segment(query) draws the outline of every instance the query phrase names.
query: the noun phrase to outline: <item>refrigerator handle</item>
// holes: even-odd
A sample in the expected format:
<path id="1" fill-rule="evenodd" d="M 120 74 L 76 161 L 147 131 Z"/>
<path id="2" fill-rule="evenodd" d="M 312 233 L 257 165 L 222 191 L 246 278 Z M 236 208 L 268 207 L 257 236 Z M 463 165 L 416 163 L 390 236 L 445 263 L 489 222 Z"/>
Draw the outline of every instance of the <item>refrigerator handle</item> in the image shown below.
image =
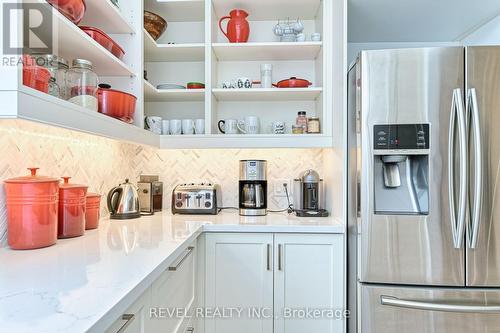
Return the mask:
<path id="1" fill-rule="evenodd" d="M 461 88 L 453 89 L 452 105 L 451 107 L 448 142 L 448 187 L 449 203 L 450 221 L 451 223 L 454 247 L 458 249 L 462 248 L 462 244 L 464 236 L 467 204 L 467 146 L 466 119 L 464 111 L 464 106 Z M 456 211 L 457 209 L 455 199 L 455 129 L 458 122 L 459 161 L 459 178 L 458 217 Z"/>
<path id="2" fill-rule="evenodd" d="M 447 312 L 470 313 L 500 313 L 500 305 L 464 305 L 454 304 L 436 303 L 426 302 L 411 300 L 405 300 L 390 296 L 381 295 L 381 305 L 411 309 L 419 310 L 434 311 Z"/>
<path id="3" fill-rule="evenodd" d="M 468 90 L 468 96 L 467 100 L 468 106 L 468 110 L 471 110 L 470 115 L 471 119 L 470 123 L 472 132 L 473 139 L 475 171 L 474 174 L 474 199 L 472 200 L 471 223 L 469 234 L 469 247 L 473 249 L 477 248 L 478 237 L 480 222 L 480 216 L 482 205 L 483 179 L 482 174 L 482 153 L 481 130 L 479 116 L 479 111 L 475 87 Z"/>

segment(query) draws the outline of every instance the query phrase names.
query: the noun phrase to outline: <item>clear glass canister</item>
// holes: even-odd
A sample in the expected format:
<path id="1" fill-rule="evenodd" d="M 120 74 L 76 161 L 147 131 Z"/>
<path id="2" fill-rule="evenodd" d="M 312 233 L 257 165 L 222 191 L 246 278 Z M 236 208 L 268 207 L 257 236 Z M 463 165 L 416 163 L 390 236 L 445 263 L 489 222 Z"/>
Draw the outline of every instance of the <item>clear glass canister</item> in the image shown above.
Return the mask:
<path id="1" fill-rule="evenodd" d="M 72 64 L 67 76 L 69 96 L 69 101 L 73 103 L 94 111 L 98 111 L 98 101 L 97 97 L 98 79 L 98 75 L 92 71 L 92 62 L 82 59 L 75 59 Z"/>
<path id="2" fill-rule="evenodd" d="M 69 67 L 68 62 L 64 59 L 56 55 L 48 54 L 35 54 L 31 56 L 37 65 L 45 68 L 49 70 L 52 79 L 49 83 L 49 94 L 58 97 L 65 99 L 68 99 L 66 91 L 67 83 L 67 72 Z M 57 91 L 55 88 L 57 85 Z"/>
<path id="3" fill-rule="evenodd" d="M 49 81 L 49 88 L 48 93 L 51 95 L 59 98 L 60 96 L 60 89 L 54 77 L 51 77 Z"/>

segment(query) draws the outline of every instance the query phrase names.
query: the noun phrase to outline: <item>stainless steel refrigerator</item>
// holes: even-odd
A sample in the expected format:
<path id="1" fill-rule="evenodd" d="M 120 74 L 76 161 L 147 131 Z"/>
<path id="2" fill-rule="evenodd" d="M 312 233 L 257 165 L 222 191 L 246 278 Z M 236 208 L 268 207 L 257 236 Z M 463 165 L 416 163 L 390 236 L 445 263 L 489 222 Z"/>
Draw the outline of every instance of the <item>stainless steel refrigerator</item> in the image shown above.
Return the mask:
<path id="1" fill-rule="evenodd" d="M 422 333 L 500 332 L 500 56 L 500 47 L 449 47 L 367 51 L 361 53 L 356 63 L 349 71 L 349 268 L 349 307 L 353 313 L 348 324 L 349 332 L 372 333 Z"/>

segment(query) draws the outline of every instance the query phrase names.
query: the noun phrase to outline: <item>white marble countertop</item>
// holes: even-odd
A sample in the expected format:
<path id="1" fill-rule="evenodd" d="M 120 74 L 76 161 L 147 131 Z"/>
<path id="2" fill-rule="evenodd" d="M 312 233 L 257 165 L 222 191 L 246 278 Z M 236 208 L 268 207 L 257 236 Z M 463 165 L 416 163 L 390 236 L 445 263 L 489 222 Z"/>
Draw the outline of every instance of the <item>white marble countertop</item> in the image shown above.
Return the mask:
<path id="1" fill-rule="evenodd" d="M 14 251 L 7 248 L 0 249 L 0 331 L 9 333 L 102 332 L 144 292 L 157 277 L 203 232 L 344 233 L 345 228 L 341 221 L 331 218 L 299 218 L 282 213 L 271 213 L 265 217 L 239 217 L 236 211 L 226 211 L 216 216 L 172 215 L 168 212 L 135 220 L 121 221 L 103 220 L 98 230 L 87 231 L 83 237 L 61 240 L 54 246 L 42 249 L 26 251 Z"/>

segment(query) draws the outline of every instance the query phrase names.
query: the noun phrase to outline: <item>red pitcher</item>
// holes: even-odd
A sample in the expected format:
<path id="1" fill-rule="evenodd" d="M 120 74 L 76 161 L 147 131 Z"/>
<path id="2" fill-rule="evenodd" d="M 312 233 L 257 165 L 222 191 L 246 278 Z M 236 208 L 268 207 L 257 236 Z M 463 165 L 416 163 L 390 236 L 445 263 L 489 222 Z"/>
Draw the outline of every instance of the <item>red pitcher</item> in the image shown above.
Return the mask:
<path id="1" fill-rule="evenodd" d="M 247 20 L 248 14 L 246 11 L 239 9 L 235 9 L 230 12 L 230 16 L 226 16 L 222 17 L 219 21 L 219 27 L 224 35 L 227 37 L 230 43 L 245 43 L 248 41 L 250 30 L 249 24 Z M 222 27 L 222 22 L 226 19 L 230 19 L 227 25 L 227 32 L 224 31 Z"/>

